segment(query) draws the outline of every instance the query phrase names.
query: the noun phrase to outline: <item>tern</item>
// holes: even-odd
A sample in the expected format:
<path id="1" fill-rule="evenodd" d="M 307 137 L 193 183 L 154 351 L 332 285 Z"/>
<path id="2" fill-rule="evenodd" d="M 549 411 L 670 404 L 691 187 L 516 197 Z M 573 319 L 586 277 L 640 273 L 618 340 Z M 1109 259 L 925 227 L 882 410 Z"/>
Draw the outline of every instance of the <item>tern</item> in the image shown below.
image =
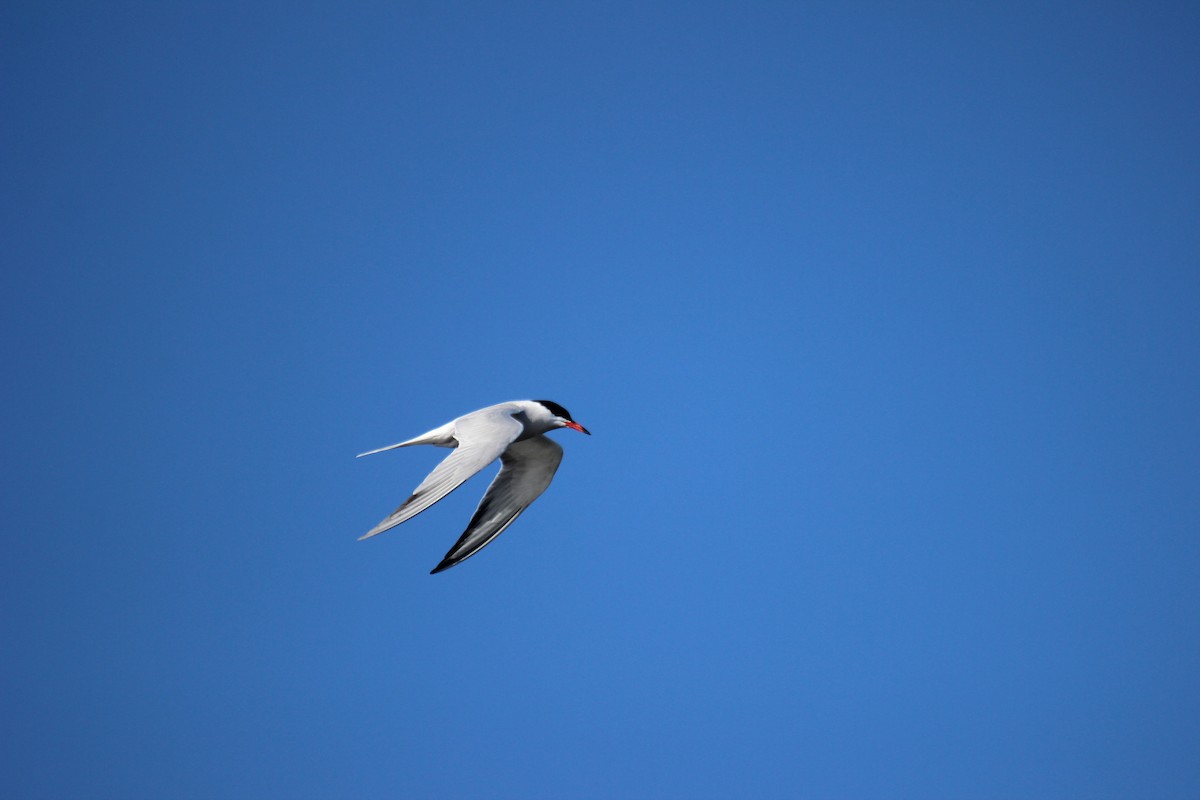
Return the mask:
<path id="1" fill-rule="evenodd" d="M 498 458 L 503 465 L 486 492 L 463 534 L 430 574 L 435 574 L 458 564 L 476 553 L 500 534 L 548 487 L 562 459 L 563 451 L 560 445 L 542 434 L 560 428 L 568 428 L 590 435 L 589 431 L 573 419 L 563 406 L 549 400 L 519 400 L 494 405 L 466 414 L 415 438 L 363 453 L 359 457 L 408 446 L 425 445 L 454 448 L 454 452 L 442 461 L 398 508 L 360 539 L 367 539 L 405 522 L 433 505 Z"/>

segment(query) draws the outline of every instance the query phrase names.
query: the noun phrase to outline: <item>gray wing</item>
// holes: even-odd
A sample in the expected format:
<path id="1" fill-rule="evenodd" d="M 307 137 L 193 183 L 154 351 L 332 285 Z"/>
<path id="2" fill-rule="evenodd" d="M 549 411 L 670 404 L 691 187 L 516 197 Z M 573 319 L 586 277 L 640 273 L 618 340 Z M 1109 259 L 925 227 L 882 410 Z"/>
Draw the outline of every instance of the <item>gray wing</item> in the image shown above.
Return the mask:
<path id="1" fill-rule="evenodd" d="M 524 430 L 523 424 L 502 409 L 485 409 L 457 419 L 454 424 L 454 437 L 459 443 L 455 450 L 432 471 L 405 502 L 360 539 L 366 539 L 390 529 L 426 510 L 503 454 Z"/>
<path id="2" fill-rule="evenodd" d="M 502 467 L 481 502 L 464 533 L 431 574 L 442 571 L 459 563 L 477 552 L 507 528 L 549 485 L 562 459 L 563 451 L 559 445 L 545 436 L 539 435 L 510 445 L 501 457 Z"/>

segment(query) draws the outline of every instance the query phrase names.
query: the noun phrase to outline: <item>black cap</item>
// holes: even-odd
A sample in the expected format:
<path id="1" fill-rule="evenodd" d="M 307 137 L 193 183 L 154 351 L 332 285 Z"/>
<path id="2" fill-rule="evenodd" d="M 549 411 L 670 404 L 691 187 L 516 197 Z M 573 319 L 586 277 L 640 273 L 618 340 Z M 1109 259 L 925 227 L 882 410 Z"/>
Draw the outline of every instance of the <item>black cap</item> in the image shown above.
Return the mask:
<path id="1" fill-rule="evenodd" d="M 570 421 L 574 421 L 569 412 L 562 406 L 552 401 L 546 400 L 537 400 L 533 401 L 542 405 L 555 415 L 562 418 Z"/>

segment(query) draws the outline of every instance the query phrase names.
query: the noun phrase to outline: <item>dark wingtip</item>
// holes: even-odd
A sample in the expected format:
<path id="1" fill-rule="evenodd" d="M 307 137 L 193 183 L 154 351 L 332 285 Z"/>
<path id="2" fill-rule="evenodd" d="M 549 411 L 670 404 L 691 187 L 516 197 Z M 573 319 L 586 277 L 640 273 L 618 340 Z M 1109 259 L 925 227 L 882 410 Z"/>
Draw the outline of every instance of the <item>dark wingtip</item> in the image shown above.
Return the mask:
<path id="1" fill-rule="evenodd" d="M 452 562 L 448 559 L 444 559 L 428 574 L 433 575 L 446 570 L 455 565 L 456 562 Z"/>

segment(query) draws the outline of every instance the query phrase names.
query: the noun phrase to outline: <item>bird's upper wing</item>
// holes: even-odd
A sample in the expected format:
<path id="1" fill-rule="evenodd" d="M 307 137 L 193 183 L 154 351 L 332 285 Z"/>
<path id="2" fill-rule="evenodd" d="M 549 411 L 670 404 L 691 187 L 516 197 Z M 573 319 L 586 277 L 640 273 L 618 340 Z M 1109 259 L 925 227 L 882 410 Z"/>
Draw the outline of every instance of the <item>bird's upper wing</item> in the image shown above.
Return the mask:
<path id="1" fill-rule="evenodd" d="M 502 468 L 489 487 L 466 530 L 431 574 L 445 570 L 473 555 L 490 542 L 518 517 L 549 485 L 562 459 L 563 451 L 559 445 L 545 436 L 538 435 L 509 445 L 501 456 Z"/>
<path id="2" fill-rule="evenodd" d="M 455 421 L 454 438 L 459 442 L 454 451 L 436 467 L 414 491 L 412 495 L 391 514 L 360 539 L 365 539 L 385 531 L 413 517 L 439 501 L 502 454 L 524 430 L 523 424 L 512 416 L 512 412 L 498 406 L 469 414 Z"/>

